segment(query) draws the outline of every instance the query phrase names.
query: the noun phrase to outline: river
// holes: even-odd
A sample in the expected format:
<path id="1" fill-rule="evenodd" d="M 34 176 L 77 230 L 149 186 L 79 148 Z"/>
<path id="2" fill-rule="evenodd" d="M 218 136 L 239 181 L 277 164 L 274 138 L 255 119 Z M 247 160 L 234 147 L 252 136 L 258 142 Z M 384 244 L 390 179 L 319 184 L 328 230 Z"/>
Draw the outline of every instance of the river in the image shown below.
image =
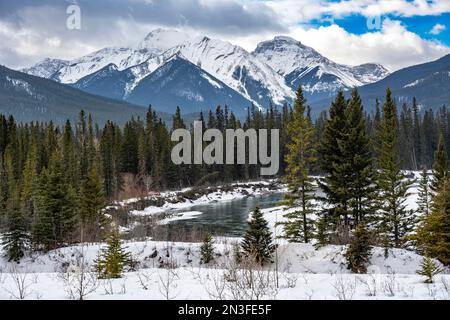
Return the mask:
<path id="1" fill-rule="evenodd" d="M 216 236 L 239 237 L 243 235 L 247 227 L 247 220 L 250 212 L 257 206 L 261 208 L 268 208 L 278 206 L 283 197 L 283 193 L 270 193 L 259 196 L 253 196 L 227 201 L 221 201 L 203 205 L 196 205 L 178 212 L 197 211 L 204 213 L 190 219 L 173 221 L 166 226 L 171 234 L 174 230 L 189 232 L 196 228 L 203 230 L 207 230 Z"/>

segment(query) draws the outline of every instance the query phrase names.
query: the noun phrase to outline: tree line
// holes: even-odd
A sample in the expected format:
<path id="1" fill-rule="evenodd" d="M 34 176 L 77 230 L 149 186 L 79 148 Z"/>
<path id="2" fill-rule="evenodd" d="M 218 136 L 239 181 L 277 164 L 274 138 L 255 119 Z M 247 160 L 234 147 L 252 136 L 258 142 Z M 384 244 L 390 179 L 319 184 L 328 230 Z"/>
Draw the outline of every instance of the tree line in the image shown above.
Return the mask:
<path id="1" fill-rule="evenodd" d="M 404 133 L 414 131 L 414 125 L 403 127 L 409 110 L 403 106 L 400 118 L 391 91 L 387 89 L 385 102 L 373 121 L 365 115 L 360 97 L 357 90 L 353 90 L 350 99 L 346 99 L 342 91 L 338 93 L 329 110 L 329 116 L 324 122 L 322 134 L 316 139 L 314 126 L 307 114 L 306 102 L 300 88 L 295 101 L 292 118 L 287 127 L 288 136 L 286 160 L 287 164 L 285 175 L 289 190 L 284 203 L 295 209 L 285 214 L 284 235 L 290 242 L 310 242 L 313 238 L 317 247 L 329 244 L 349 245 L 346 254 L 350 269 L 356 272 L 364 272 L 373 244 L 384 248 L 387 257 L 391 248 L 413 248 L 430 257 L 436 258 L 446 265 L 450 265 L 450 178 L 448 156 L 445 145 L 449 143 L 448 134 L 448 112 L 446 108 L 440 109 L 441 118 L 435 123 L 439 138 L 433 152 L 432 174 L 428 175 L 427 156 L 421 157 L 421 151 L 414 148 L 414 143 L 422 141 L 420 150 L 433 143 L 436 135 L 414 137 Z M 418 211 L 410 209 L 407 204 L 414 179 L 403 170 L 420 164 L 422 168 L 419 192 Z M 426 127 L 428 112 L 417 124 L 420 132 Z M 317 180 L 311 174 L 318 164 L 321 175 Z M 410 139 L 408 147 L 403 146 L 407 135 Z M 322 194 L 316 192 L 315 180 Z"/>
<path id="2" fill-rule="evenodd" d="M 101 129 L 90 116 L 81 111 L 75 125 L 67 120 L 64 126 L 57 126 L 53 123 L 17 123 L 12 116 L 0 115 L 0 226 L 8 259 L 19 261 L 27 250 L 49 250 L 74 243 L 104 239 L 108 232 L 109 224 L 103 213 L 104 207 L 120 198 L 133 196 L 130 190 L 144 192 L 259 178 L 259 165 L 175 165 L 170 161 L 171 150 L 175 143 L 171 141 L 171 131 L 180 128 L 192 129 L 192 125 L 185 122 L 178 107 L 171 124 L 166 124 L 150 107 L 145 118 L 132 118 L 122 127 L 109 120 Z M 301 223 L 286 226 L 287 234 L 291 239 L 301 239 L 307 242 L 314 237 L 321 243 L 326 243 L 337 237 L 349 237 L 346 232 L 333 232 L 329 230 L 348 230 L 372 217 L 375 209 L 374 186 L 377 180 L 377 192 L 385 191 L 384 198 L 391 200 L 378 206 L 385 214 L 385 219 L 377 220 L 386 245 L 402 246 L 406 232 L 404 206 L 396 200 L 407 195 L 402 169 L 430 168 L 434 161 L 434 153 L 439 141 L 446 159 L 448 154 L 450 114 L 446 106 L 436 113 L 430 110 L 421 113 L 416 103 L 409 107 L 404 105 L 399 116 L 393 99 L 388 93 L 383 109 L 377 105 L 375 114 L 365 114 L 356 90 L 348 101 L 340 91 L 328 112 L 323 113 L 314 121 L 300 88 L 293 108 L 286 105 L 280 108 L 270 105 L 265 112 L 254 106 L 249 108 L 247 118 L 240 121 L 226 106 L 198 115 L 204 129 L 257 129 L 280 129 L 280 177 L 285 175 L 291 192 L 286 201 L 292 204 L 301 202 L 301 214 L 292 214 L 291 220 L 301 219 Z M 325 175 L 320 184 L 326 195 L 323 199 L 330 208 L 322 215 L 317 224 L 311 222 L 313 191 L 311 173 Z"/>

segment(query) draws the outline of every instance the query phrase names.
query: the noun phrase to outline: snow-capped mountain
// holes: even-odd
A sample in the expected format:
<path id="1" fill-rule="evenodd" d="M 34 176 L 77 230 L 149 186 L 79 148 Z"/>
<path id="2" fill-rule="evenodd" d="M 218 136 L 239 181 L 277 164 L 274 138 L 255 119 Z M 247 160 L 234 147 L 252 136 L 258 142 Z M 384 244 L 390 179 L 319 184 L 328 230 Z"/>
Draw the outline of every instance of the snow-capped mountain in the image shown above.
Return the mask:
<path id="1" fill-rule="evenodd" d="M 285 37 L 277 37 L 273 40 L 260 43 L 254 52 L 250 53 L 240 47 L 225 41 L 203 37 L 193 37 L 175 30 L 156 29 L 148 34 L 139 44 L 131 48 L 105 48 L 69 62 L 65 61 L 47 60 L 22 71 L 68 84 L 89 92 L 117 99 L 127 100 L 144 79 L 161 68 L 175 56 L 179 57 L 190 62 L 234 91 L 247 101 L 261 107 L 267 106 L 270 102 L 279 105 L 285 102 L 290 103 L 294 97 L 294 90 L 301 84 L 309 99 L 313 97 L 319 99 L 333 95 L 338 89 L 356 87 L 379 80 L 388 74 L 387 70 L 376 64 L 367 64 L 355 67 L 340 65 L 324 57 L 314 50 L 291 38 Z M 192 91 L 198 90 L 197 84 L 192 84 Z M 213 105 L 226 103 L 217 99 Z M 110 83 L 111 79 L 116 79 L 117 83 Z M 145 101 L 145 106 L 153 101 Z M 160 81 L 171 80 L 159 78 Z"/>
<path id="2" fill-rule="evenodd" d="M 116 65 L 110 64 L 98 71 L 79 80 L 72 86 L 87 92 L 111 98 L 122 99 L 134 104 L 145 106 L 150 102 L 157 109 L 163 106 L 165 111 L 174 112 L 177 106 L 182 106 L 185 113 L 191 113 L 210 109 L 216 106 L 218 100 L 223 105 L 227 104 L 236 115 L 243 116 L 246 108 L 251 105 L 250 101 L 224 83 L 194 64 L 193 64 L 179 53 L 169 57 L 157 70 L 147 71 L 155 65 L 148 61 L 140 65 L 120 71 Z"/>
<path id="3" fill-rule="evenodd" d="M 284 79 L 266 64 L 253 56 L 242 48 L 223 41 L 206 37 L 201 37 L 188 42 L 180 48 L 180 52 L 190 61 L 224 82 L 229 86 L 240 93 L 249 100 L 260 106 L 267 106 L 270 100 L 276 104 L 281 104 L 286 100 L 290 101 L 294 97 L 291 89 L 285 84 Z"/>
<path id="4" fill-rule="evenodd" d="M 70 62 L 65 60 L 47 58 L 42 61 L 29 68 L 26 68 L 22 70 L 21 71 L 30 75 L 36 76 L 44 78 L 50 78 L 57 72 L 68 65 L 69 65 Z"/>
<path id="5" fill-rule="evenodd" d="M 126 100 L 131 103 L 139 105 L 143 105 L 151 101 L 156 107 L 161 106 L 168 106 L 164 109 L 168 112 L 174 112 L 177 106 L 182 106 L 184 112 L 191 113 L 210 109 L 216 107 L 218 100 L 223 105 L 227 105 L 237 116 L 244 116 L 246 108 L 252 104 L 246 98 L 206 71 L 192 63 L 179 53 L 171 58 L 163 65 L 146 77 L 142 79 L 134 89 L 127 95 Z"/>
<path id="6" fill-rule="evenodd" d="M 261 42 L 252 54 L 275 70 L 279 74 L 285 78 L 287 84 L 294 90 L 301 84 L 307 96 L 314 99 L 319 99 L 329 95 L 334 95 L 336 91 L 342 88 L 347 89 L 378 81 L 388 75 L 388 71 L 379 64 L 366 64 L 354 67 L 336 63 L 326 58 L 312 48 L 304 45 L 300 42 L 290 37 L 279 36 L 274 38 L 273 40 Z"/>

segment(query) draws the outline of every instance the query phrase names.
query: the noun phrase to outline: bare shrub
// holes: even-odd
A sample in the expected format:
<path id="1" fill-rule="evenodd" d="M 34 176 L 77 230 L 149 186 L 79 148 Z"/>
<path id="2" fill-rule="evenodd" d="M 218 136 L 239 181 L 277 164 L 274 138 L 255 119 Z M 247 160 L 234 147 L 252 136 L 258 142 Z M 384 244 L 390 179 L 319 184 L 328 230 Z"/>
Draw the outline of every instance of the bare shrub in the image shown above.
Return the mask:
<path id="1" fill-rule="evenodd" d="M 352 281 L 347 278 L 345 278 L 341 275 L 337 275 L 335 282 L 333 283 L 333 287 L 335 291 L 335 296 L 340 300 L 352 300 L 355 293 L 357 283 L 356 282 L 356 278 L 352 279 L 354 280 Z"/>
<path id="2" fill-rule="evenodd" d="M 337 245 L 345 245 L 349 243 L 350 241 L 350 233 L 348 227 L 343 224 L 339 224 L 333 232 L 329 235 L 330 244 Z"/>
<path id="3" fill-rule="evenodd" d="M 314 295 L 314 290 L 312 289 L 308 289 L 310 290 L 306 290 L 305 295 L 305 300 L 312 300 L 312 299 Z"/>
<path id="4" fill-rule="evenodd" d="M 437 293 L 438 289 L 437 289 L 436 285 L 432 284 L 428 284 L 427 286 L 429 297 L 433 300 L 437 300 Z"/>
<path id="5" fill-rule="evenodd" d="M 389 272 L 383 279 L 381 282 L 381 288 L 385 295 L 389 296 L 390 297 L 394 297 L 396 294 L 400 289 L 400 287 L 395 272 Z"/>
<path id="6" fill-rule="evenodd" d="M 228 297 L 227 292 L 227 282 L 225 278 L 223 270 L 212 270 L 207 277 L 207 281 L 203 282 L 206 290 L 210 298 L 216 300 L 227 300 Z M 201 279 L 199 283 L 202 283 Z"/>
<path id="7" fill-rule="evenodd" d="M 360 278 L 358 279 L 364 286 L 366 290 L 366 295 L 370 297 L 374 297 L 377 296 L 379 283 L 378 282 L 377 277 L 373 274 L 371 274 L 366 277 L 368 278 Z"/>
<path id="8" fill-rule="evenodd" d="M 171 300 L 175 299 L 178 295 L 176 291 L 177 287 L 177 283 L 176 283 L 179 278 L 179 276 L 177 270 L 173 268 L 165 268 L 163 272 L 159 272 L 158 276 L 159 276 L 158 286 L 161 294 L 166 300 Z"/>
<path id="9" fill-rule="evenodd" d="M 218 299 L 247 300 L 275 299 L 278 294 L 277 279 L 275 272 L 271 270 L 266 270 L 257 262 L 256 258 L 251 256 L 239 262 L 232 258 L 226 259 L 223 267 L 224 271 L 217 271 L 215 275 L 212 279 L 212 288 L 206 288 L 212 298 Z"/>
<path id="10" fill-rule="evenodd" d="M 96 272 L 92 271 L 86 261 L 85 263 L 84 254 L 84 250 L 83 248 L 76 254 L 76 258 L 74 263 L 68 266 L 66 270 L 61 270 L 58 274 L 59 279 L 63 282 L 64 288 L 70 299 L 75 300 L 84 300 L 86 296 L 96 291 L 99 286 L 99 281 Z"/>
<path id="11" fill-rule="evenodd" d="M 142 186 L 139 179 L 136 178 L 136 176 L 130 173 L 125 173 L 127 174 L 122 174 L 122 188 L 119 194 L 118 198 L 122 200 L 124 199 L 139 198 L 143 198 L 148 195 L 147 187 L 146 186 Z"/>
<path id="12" fill-rule="evenodd" d="M 140 270 L 137 272 L 138 282 L 140 286 L 143 290 L 148 290 L 150 289 L 150 285 L 152 281 L 152 273 L 146 270 Z"/>
<path id="13" fill-rule="evenodd" d="M 12 281 L 12 287 L 8 289 L 6 287 L 5 290 L 9 295 L 10 293 L 11 298 L 18 300 L 23 300 L 27 298 L 32 292 L 31 288 L 34 283 L 30 278 L 30 274 L 25 270 L 25 272 L 20 272 L 15 264 L 9 269 L 9 276 Z"/>
<path id="14" fill-rule="evenodd" d="M 441 276 L 440 281 L 442 288 L 446 297 L 446 299 L 450 299 L 450 284 L 447 279 L 443 276 Z"/>
<path id="15" fill-rule="evenodd" d="M 281 275 L 287 288 L 295 288 L 297 284 L 298 278 L 298 274 L 294 273 L 284 272 L 285 273 L 281 273 Z"/>

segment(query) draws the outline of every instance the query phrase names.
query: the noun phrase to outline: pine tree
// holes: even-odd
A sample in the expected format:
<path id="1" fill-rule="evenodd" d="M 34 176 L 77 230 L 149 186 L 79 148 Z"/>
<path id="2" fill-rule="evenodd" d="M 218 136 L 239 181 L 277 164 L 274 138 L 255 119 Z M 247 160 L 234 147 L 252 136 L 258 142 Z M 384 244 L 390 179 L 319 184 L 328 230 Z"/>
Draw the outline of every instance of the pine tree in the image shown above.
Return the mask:
<path id="1" fill-rule="evenodd" d="M 76 145 L 74 139 L 71 123 L 67 119 L 62 135 L 61 150 L 62 154 L 62 158 L 63 170 L 70 184 L 75 188 L 77 188 L 80 180 L 79 175 L 80 170 L 76 150 Z"/>
<path id="2" fill-rule="evenodd" d="M 248 258 L 255 259 L 256 262 L 262 265 L 268 262 L 272 262 L 272 258 L 274 253 L 276 249 L 276 245 L 273 242 L 272 236 L 268 226 L 267 222 L 264 218 L 262 213 L 258 207 L 256 207 L 253 212 L 250 220 L 248 223 L 248 229 L 245 234 L 244 238 L 241 244 L 243 251 L 244 255 Z"/>
<path id="3" fill-rule="evenodd" d="M 428 175 L 427 169 L 424 166 L 421 172 L 421 177 L 419 183 L 418 196 L 418 212 L 422 214 L 424 216 L 428 216 L 430 212 L 431 206 L 431 193 Z"/>
<path id="4" fill-rule="evenodd" d="M 16 179 L 14 176 L 14 172 L 11 154 L 11 146 L 7 146 L 5 154 L 5 166 L 8 179 L 9 195 L 6 208 L 7 212 L 7 228 L 6 232 L 3 236 L 2 241 L 7 259 L 14 262 L 19 263 L 29 246 L 28 224 L 20 209 L 20 200 L 19 187 Z"/>
<path id="5" fill-rule="evenodd" d="M 421 264 L 421 269 L 417 271 L 418 274 L 423 276 L 427 278 L 423 281 L 428 284 L 434 283 L 433 282 L 433 280 L 434 276 L 442 272 L 443 270 L 434 263 L 433 259 L 427 256 L 425 256 Z"/>
<path id="6" fill-rule="evenodd" d="M 60 154 L 58 149 L 55 149 L 50 161 L 49 167 L 41 176 L 38 214 L 34 225 L 33 236 L 35 244 L 45 250 L 53 249 L 72 241 L 77 224 L 75 209 L 75 192 L 71 185 L 67 182 L 66 176 L 62 169 L 62 163 Z"/>
<path id="7" fill-rule="evenodd" d="M 39 178 L 37 170 L 37 148 L 34 142 L 30 147 L 23 172 L 23 177 L 21 199 L 21 208 L 23 213 L 28 220 L 31 221 L 35 219 L 38 212 L 39 202 Z"/>
<path id="8" fill-rule="evenodd" d="M 20 209 L 20 201 L 17 190 L 13 190 L 11 194 L 8 203 L 7 209 L 8 213 L 7 218 L 7 229 L 3 236 L 2 243 L 3 244 L 7 259 L 14 262 L 19 263 L 21 258 L 24 256 L 29 247 L 29 241 L 28 224 Z"/>
<path id="9" fill-rule="evenodd" d="M 330 243 L 329 234 L 329 229 L 328 231 L 329 224 L 327 221 L 327 216 L 325 215 L 321 215 L 318 220 L 316 224 L 316 227 L 317 231 L 315 235 L 315 238 L 316 242 L 314 245 L 315 248 L 318 249 Z"/>
<path id="10" fill-rule="evenodd" d="M 334 102 L 332 104 L 329 112 L 330 117 L 326 124 L 323 134 L 319 152 L 321 153 L 321 168 L 326 175 L 319 182 L 321 188 L 326 196 L 322 200 L 330 205 L 326 212 L 329 217 L 328 222 L 338 225 L 342 218 L 345 228 L 349 226 L 349 204 L 351 196 L 345 169 L 348 165 L 345 156 L 341 147 L 346 138 L 348 121 L 346 116 L 347 102 L 343 92 L 339 91 Z"/>
<path id="11" fill-rule="evenodd" d="M 130 254 L 122 247 L 121 243 L 120 234 L 117 226 L 113 226 L 113 228 L 107 241 L 107 247 L 102 249 L 96 262 L 96 269 L 100 278 L 105 279 L 112 279 L 121 278 L 124 270 L 130 263 Z"/>
<path id="12" fill-rule="evenodd" d="M 375 179 L 375 170 L 372 162 L 370 142 L 369 138 L 367 134 L 366 122 L 360 96 L 355 88 L 352 92 L 351 98 L 348 103 L 347 112 L 347 129 L 344 134 L 344 138 L 340 142 L 340 148 L 345 162 L 340 164 L 337 171 L 342 173 L 346 178 L 349 191 L 349 206 L 352 211 L 354 223 L 356 226 L 359 222 L 363 222 L 366 216 L 374 212 L 373 203 L 375 196 L 375 189 L 374 185 Z"/>
<path id="13" fill-rule="evenodd" d="M 398 124 L 396 112 L 396 107 L 390 91 L 388 88 L 385 103 L 383 109 L 383 117 L 379 135 L 381 141 L 381 145 L 379 163 L 380 171 L 378 175 L 377 185 L 379 189 L 380 223 L 380 238 L 384 239 L 384 245 L 388 247 L 394 247 L 399 248 L 404 246 L 406 242 L 406 235 L 411 231 L 414 224 L 414 214 L 406 209 L 405 202 L 409 194 L 408 189 L 412 183 L 401 170 L 401 166 L 399 157 L 398 136 Z"/>
<path id="14" fill-rule="evenodd" d="M 97 240 L 99 237 L 101 229 L 104 225 L 104 218 L 102 211 L 106 205 L 105 195 L 102 186 L 97 170 L 96 166 L 93 166 L 84 182 L 83 181 L 78 199 L 78 213 L 81 224 L 81 242 L 85 241 L 88 235 L 94 239 L 92 240 Z"/>
<path id="15" fill-rule="evenodd" d="M 364 224 L 360 223 L 356 228 L 353 233 L 351 241 L 345 254 L 348 264 L 348 269 L 355 273 L 367 273 L 367 265 L 370 261 L 372 247 L 369 232 Z"/>
<path id="16" fill-rule="evenodd" d="M 437 192 L 440 188 L 440 184 L 445 180 L 450 178 L 449 167 L 445 145 L 444 137 L 441 133 L 439 140 L 438 146 L 435 152 L 434 156 L 433 177 L 431 184 L 431 188 L 433 192 Z"/>
<path id="17" fill-rule="evenodd" d="M 433 197 L 432 209 L 430 213 L 422 222 L 413 238 L 418 241 L 417 242 L 419 250 L 426 255 L 437 259 L 447 266 L 450 265 L 450 181 L 448 179 L 442 183 L 440 188 L 434 198 Z"/>
<path id="18" fill-rule="evenodd" d="M 200 249 L 201 257 L 201 263 L 206 264 L 207 264 L 214 260 L 214 244 L 213 239 L 211 233 L 207 232 L 204 236 L 203 243 Z"/>
<path id="19" fill-rule="evenodd" d="M 286 131 L 291 138 L 291 140 L 287 147 L 286 164 L 287 162 L 286 177 L 289 191 L 285 203 L 292 207 L 300 206 L 301 209 L 290 212 L 284 215 L 288 222 L 283 222 L 285 237 L 291 242 L 303 242 L 308 243 L 313 235 L 313 225 L 309 217 L 314 211 L 311 201 L 314 196 L 313 180 L 309 175 L 309 170 L 316 159 L 313 140 L 314 136 L 314 129 L 310 120 L 305 117 L 305 106 L 306 100 L 304 99 L 301 87 L 297 90 L 297 97 L 294 104 L 294 109 L 292 119 L 289 123 Z"/>

